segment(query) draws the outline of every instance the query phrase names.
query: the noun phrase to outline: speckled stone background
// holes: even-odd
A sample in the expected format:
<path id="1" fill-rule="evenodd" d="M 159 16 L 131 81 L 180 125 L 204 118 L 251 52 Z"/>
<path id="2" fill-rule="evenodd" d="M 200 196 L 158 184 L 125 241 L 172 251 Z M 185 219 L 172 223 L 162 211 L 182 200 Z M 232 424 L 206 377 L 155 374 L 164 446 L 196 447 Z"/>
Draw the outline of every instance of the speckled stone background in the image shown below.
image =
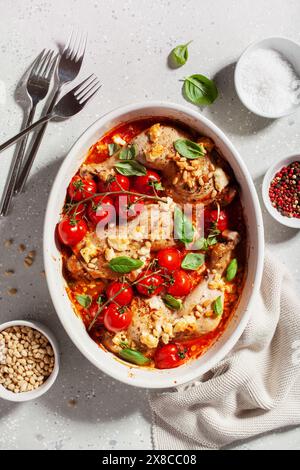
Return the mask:
<path id="1" fill-rule="evenodd" d="M 103 83 L 101 93 L 81 114 L 63 123 L 50 124 L 24 195 L 16 199 L 13 214 L 0 222 L 1 240 L 0 254 L 1 322 L 11 319 L 26 318 L 38 319 L 51 327 L 60 342 L 62 354 L 59 378 L 48 394 L 35 402 L 19 405 L 0 401 L 0 449 L 126 449 L 151 448 L 150 416 L 145 390 L 130 388 L 107 377 L 89 363 L 71 343 L 59 322 L 49 296 L 43 271 L 42 248 L 42 232 L 44 213 L 49 192 L 56 173 L 69 148 L 86 127 L 104 113 L 118 106 L 133 102 L 156 99 L 186 104 L 182 96 L 180 78 L 193 73 L 202 73 L 215 78 L 221 95 L 216 103 L 202 112 L 224 130 L 240 151 L 260 193 L 262 177 L 272 162 L 281 157 L 299 152 L 300 112 L 277 121 L 261 119 L 248 112 L 240 103 L 234 91 L 233 82 L 234 65 L 241 52 L 251 42 L 267 36 L 282 35 L 300 41 L 300 5 L 298 0 L 131 0 L 31 0 L 0 0 L 1 14 L 0 41 L 0 142 L 20 130 L 24 109 L 24 95 L 18 84 L 25 71 L 42 48 L 64 43 L 73 27 L 89 32 L 88 48 L 81 78 L 94 71 Z M 299 265 L 300 261 L 299 232 L 276 224 L 263 209 L 267 244 L 273 254 L 289 266 L 300 289 Z M 239 445 L 240 449 L 285 448 L 300 448 L 300 429 L 278 431 Z M 190 59 L 184 68 L 175 71 L 168 68 L 167 57 L 171 47 L 191 39 Z M 0 187 L 2 191 L 13 150 L 9 149 L 0 157 Z M 24 267 L 24 258 L 29 250 L 37 250 L 36 260 L 31 268 Z M 3 242 L 11 237 L 13 241 L 11 248 L 4 248 Z M 5 277 L 5 270 L 15 270 L 15 275 Z M 24 254 L 19 251 L 19 244 L 27 246 Z M 16 287 L 17 293 L 13 296 L 7 292 Z"/>

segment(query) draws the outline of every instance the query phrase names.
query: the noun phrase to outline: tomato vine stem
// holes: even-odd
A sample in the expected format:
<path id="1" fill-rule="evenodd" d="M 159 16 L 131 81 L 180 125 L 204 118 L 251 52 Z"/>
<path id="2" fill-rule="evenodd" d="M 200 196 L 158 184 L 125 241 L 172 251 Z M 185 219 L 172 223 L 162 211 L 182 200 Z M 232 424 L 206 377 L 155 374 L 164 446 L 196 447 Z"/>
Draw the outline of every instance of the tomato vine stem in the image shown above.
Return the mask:
<path id="1" fill-rule="evenodd" d="M 134 282 L 130 283 L 126 280 L 127 285 L 118 290 L 114 295 L 101 305 L 98 311 L 88 327 L 88 331 L 90 331 L 94 325 L 97 320 L 98 317 L 105 306 L 114 301 L 115 298 L 129 286 L 132 286 L 138 283 L 139 283 L 145 279 L 161 272 L 161 268 L 144 276 L 140 278 L 138 277 Z"/>

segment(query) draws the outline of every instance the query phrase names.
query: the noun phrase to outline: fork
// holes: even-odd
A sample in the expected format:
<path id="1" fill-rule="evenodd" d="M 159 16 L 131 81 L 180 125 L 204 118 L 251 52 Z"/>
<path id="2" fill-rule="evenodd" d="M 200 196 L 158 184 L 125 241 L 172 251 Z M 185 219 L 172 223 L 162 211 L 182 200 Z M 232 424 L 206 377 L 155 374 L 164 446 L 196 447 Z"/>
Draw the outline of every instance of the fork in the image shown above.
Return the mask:
<path id="1" fill-rule="evenodd" d="M 35 128 L 46 122 L 55 118 L 64 119 L 68 118 L 76 114 L 84 108 L 84 107 L 98 91 L 101 87 L 98 78 L 93 74 L 92 74 L 62 97 L 58 103 L 56 104 L 51 112 L 45 115 L 13 137 L 8 140 L 0 146 L 0 152 L 1 152 L 19 140 Z"/>
<path id="2" fill-rule="evenodd" d="M 24 127 L 28 127 L 32 123 L 38 103 L 46 97 L 55 66 L 57 56 L 53 58 L 54 51 L 49 50 L 45 52 L 45 48 L 36 59 L 30 72 L 26 84 L 26 90 L 30 100 L 30 110 Z M 11 202 L 14 192 L 14 188 L 17 180 L 17 176 L 22 162 L 27 140 L 27 136 L 25 136 L 13 158 L 8 175 L 0 205 L 0 215 L 6 215 L 9 210 Z"/>
<path id="3" fill-rule="evenodd" d="M 86 47 L 87 37 L 76 33 L 76 35 L 72 32 L 66 45 L 60 57 L 57 69 L 57 74 L 58 82 L 56 91 L 48 108 L 46 114 L 51 113 L 63 87 L 68 83 L 75 79 L 80 70 L 84 56 Z M 24 187 L 28 178 L 31 168 L 40 145 L 47 126 L 47 124 L 44 124 L 39 131 L 35 138 L 29 153 L 25 160 L 24 164 L 18 175 L 14 190 L 16 194 L 20 193 Z"/>

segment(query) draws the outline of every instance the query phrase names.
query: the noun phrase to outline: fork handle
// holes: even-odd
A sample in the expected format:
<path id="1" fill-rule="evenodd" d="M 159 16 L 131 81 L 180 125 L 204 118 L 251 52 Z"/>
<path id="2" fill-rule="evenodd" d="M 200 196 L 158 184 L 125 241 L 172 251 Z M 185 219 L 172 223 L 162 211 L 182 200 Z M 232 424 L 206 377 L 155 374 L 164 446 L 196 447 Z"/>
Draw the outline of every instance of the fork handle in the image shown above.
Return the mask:
<path id="1" fill-rule="evenodd" d="M 28 155 L 25 160 L 23 167 L 20 170 L 17 176 L 17 180 L 15 184 L 14 190 L 15 194 L 19 194 L 23 190 L 25 186 L 32 166 L 35 159 L 36 154 L 39 148 L 44 134 L 48 124 L 46 121 L 43 125 L 38 132 L 31 147 Z M 55 105 L 60 92 L 61 87 L 59 85 L 55 93 L 47 110 L 47 114 L 51 113 Z"/>
<path id="2" fill-rule="evenodd" d="M 0 152 L 1 152 L 13 144 L 18 141 L 28 133 L 38 126 L 39 126 L 45 122 L 46 122 L 54 117 L 54 113 L 50 113 L 40 118 L 40 119 L 24 129 L 13 137 L 1 145 L 0 146 Z"/>
<path id="3" fill-rule="evenodd" d="M 0 205 L 0 216 L 6 216 L 10 208 L 11 203 L 19 170 L 21 165 L 24 153 L 26 147 L 27 139 L 28 135 L 26 135 L 22 141 L 20 146 L 15 153 L 11 164 L 6 182 L 3 193 Z M 32 105 L 28 116 L 26 122 L 25 127 L 28 127 L 32 123 L 36 108 L 36 105 Z"/>

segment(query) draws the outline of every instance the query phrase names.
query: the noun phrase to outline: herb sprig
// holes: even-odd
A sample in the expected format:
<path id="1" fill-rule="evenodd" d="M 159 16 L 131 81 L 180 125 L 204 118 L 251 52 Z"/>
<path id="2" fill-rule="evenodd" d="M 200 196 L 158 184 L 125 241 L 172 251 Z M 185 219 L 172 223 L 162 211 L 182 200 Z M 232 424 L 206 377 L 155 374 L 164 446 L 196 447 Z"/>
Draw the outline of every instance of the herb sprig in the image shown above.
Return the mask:
<path id="1" fill-rule="evenodd" d="M 88 331 L 90 331 L 96 322 L 100 314 L 104 308 L 105 306 L 114 301 L 115 298 L 126 289 L 128 288 L 128 284 L 132 286 L 133 286 L 141 282 L 147 278 L 152 276 L 161 272 L 161 268 L 156 271 L 148 273 L 147 270 L 145 275 L 139 278 L 132 282 L 126 280 L 126 285 L 118 290 L 115 294 L 106 301 L 103 303 L 101 305 L 88 327 Z"/>

